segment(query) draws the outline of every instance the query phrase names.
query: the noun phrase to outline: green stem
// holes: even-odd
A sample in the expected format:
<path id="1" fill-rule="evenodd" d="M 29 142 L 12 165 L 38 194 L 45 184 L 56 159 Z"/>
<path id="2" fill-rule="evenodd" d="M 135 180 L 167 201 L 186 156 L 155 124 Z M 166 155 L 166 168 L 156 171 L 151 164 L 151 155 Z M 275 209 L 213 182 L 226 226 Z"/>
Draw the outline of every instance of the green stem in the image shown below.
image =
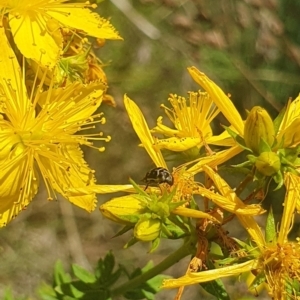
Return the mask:
<path id="1" fill-rule="evenodd" d="M 240 183 L 238 187 L 237 187 L 235 192 L 237 196 L 241 196 L 240 195 L 246 187 L 247 186 L 249 182 L 253 180 L 253 176 L 251 175 L 247 175 L 244 180 Z"/>
<path id="2" fill-rule="evenodd" d="M 195 242 L 193 238 L 191 238 L 186 242 L 178 249 L 170 255 L 157 265 L 148 271 L 138 276 L 118 287 L 111 292 L 111 296 L 115 296 L 120 295 L 139 286 L 143 283 L 161 273 L 176 263 L 183 258 L 195 252 Z"/>

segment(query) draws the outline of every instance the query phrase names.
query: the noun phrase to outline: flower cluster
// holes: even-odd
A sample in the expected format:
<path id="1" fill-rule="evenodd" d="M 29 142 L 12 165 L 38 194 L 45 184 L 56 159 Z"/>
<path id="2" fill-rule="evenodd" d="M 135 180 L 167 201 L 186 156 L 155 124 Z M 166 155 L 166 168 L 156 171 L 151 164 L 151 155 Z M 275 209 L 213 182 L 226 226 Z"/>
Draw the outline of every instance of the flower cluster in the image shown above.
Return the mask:
<path id="1" fill-rule="evenodd" d="M 115 197 L 100 206 L 100 210 L 104 217 L 124 226 L 117 234 L 133 231 L 126 248 L 138 242 L 151 242 L 150 253 L 158 248 L 162 239 L 183 239 L 183 246 L 168 257 L 160 264 L 139 277 L 135 275 L 128 286 L 132 289 L 139 282 L 153 277 L 185 256 L 191 254 L 192 258 L 181 278 L 164 280 L 162 288 L 179 288 L 176 299 L 180 299 L 185 286 L 211 281 L 214 289 L 203 286 L 218 299 L 227 297 L 220 278 L 247 273 L 250 291 L 265 288 L 274 299 L 298 299 L 300 295 L 300 239 L 292 240 L 287 237 L 294 225 L 294 217 L 300 210 L 300 135 L 297 130 L 300 125 L 300 95 L 294 101 L 290 100 L 274 120 L 264 108 L 256 106 L 249 110 L 246 120 L 242 118 L 229 97 L 212 81 L 195 67 L 188 68 L 189 75 L 201 86 L 202 91 L 189 92 L 187 97 L 170 94 L 169 103 L 160 105 L 169 121 L 159 115 L 155 128 L 150 128 L 137 104 L 125 94 L 124 104 L 132 125 L 144 148 L 153 162 L 153 169 L 146 173 L 143 186 L 133 181 L 125 185 L 97 185 L 94 172 L 85 161 L 80 146 L 84 145 L 104 152 L 103 142 L 108 142 L 111 138 L 93 130 L 107 121 L 98 109 L 104 101 L 113 106 L 115 101 L 107 92 L 107 81 L 102 62 L 92 50 L 104 46 L 106 39 L 117 40 L 122 39 L 109 21 L 92 11 L 97 6 L 88 2 L 68 2 L 64 0 L 42 0 L 20 1 L 0 1 L 1 16 L 0 39 L 1 56 L 0 66 L 0 227 L 4 226 L 25 209 L 37 194 L 40 184 L 44 183 L 49 200 L 55 199 L 59 194 L 72 203 L 90 212 L 96 208 L 96 194 L 127 192 L 125 196 Z M 273 180 L 276 185 L 274 193 L 285 187 L 282 215 L 279 220 L 275 219 L 271 209 L 266 209 L 261 205 Z M 230 235 L 225 228 L 235 217 L 247 235 L 247 240 L 242 240 Z M 221 175 L 227 169 L 238 178 L 245 174 L 241 182 L 233 188 Z M 229 160 L 242 152 L 246 153 L 242 162 L 233 166 L 228 166 Z M 223 115 L 228 124 L 215 125 L 218 114 Z M 258 224 L 258 220 L 266 222 L 265 231 Z M 88 39 L 89 35 L 97 39 L 93 44 Z M 87 273 L 76 272 L 84 277 L 88 278 Z M 165 157 L 173 157 L 172 165 Z"/>
<path id="2" fill-rule="evenodd" d="M 170 174 L 172 181 L 165 181 L 160 177 L 149 181 L 153 186 L 146 184 L 144 190 L 135 184 L 122 186 L 107 186 L 97 187 L 97 192 L 108 193 L 125 190 L 129 195 L 113 199 L 99 207 L 105 217 L 115 222 L 126 225 L 118 234 L 133 229 L 133 237 L 126 246 L 141 241 L 151 241 L 151 252 L 156 249 L 160 239 L 182 238 L 189 247 L 193 245 L 190 253 L 193 257 L 185 274 L 177 279 L 168 279 L 164 281 L 163 288 L 179 288 L 177 299 L 181 296 L 184 286 L 212 281 L 218 284 L 218 279 L 243 273 L 255 275 L 249 285 L 250 290 L 258 290 L 265 285 L 269 294 L 276 299 L 299 296 L 298 284 L 299 280 L 300 248 L 298 241 L 289 241 L 288 234 L 292 228 L 294 216 L 298 210 L 300 197 L 299 192 L 300 182 L 298 156 L 300 141 L 295 125 L 300 121 L 299 98 L 288 102 L 286 107 L 273 122 L 267 111 L 260 107 L 253 107 L 244 121 L 227 95 L 204 74 L 192 66 L 188 71 L 192 77 L 205 91 L 189 92 L 188 98 L 171 94 L 169 100 L 171 107 L 161 105 L 174 127 L 164 126 L 162 117 L 157 118 L 157 126 L 150 130 L 142 113 L 136 104 L 125 95 L 124 103 L 133 126 L 143 146 L 158 169 L 171 170 L 163 156 L 167 154 L 186 160 L 182 163 L 174 166 Z M 267 211 L 260 205 L 272 179 L 277 183 L 277 190 L 285 186 L 286 192 L 282 217 L 279 221 L 279 232 L 271 209 Z M 245 150 L 248 160 L 232 167 L 232 172 L 240 172 L 241 168 L 246 175 L 244 179 L 236 188 L 232 188 L 219 174 L 218 170 L 225 162 Z M 231 221 L 235 216 L 248 235 L 248 243 L 231 236 L 223 226 Z M 218 113 L 222 113 L 229 123 L 223 126 L 223 132 L 215 136 L 212 124 Z M 267 214 L 265 233 L 258 224 L 256 216 Z M 197 181 L 198 173 L 204 173 L 206 179 L 203 184 Z M 219 246 L 218 259 L 215 259 L 215 245 Z M 245 196 L 249 183 L 253 190 Z M 217 288 L 214 295 L 218 297 Z"/>
<path id="3" fill-rule="evenodd" d="M 58 1 L 54 0 L 38 1 L 0 1 L 1 17 L 0 39 L 1 49 L 0 72 L 0 156 L 1 163 L 0 188 L 0 226 L 4 226 L 29 204 L 36 194 L 42 181 L 46 188 L 49 200 L 56 198 L 58 193 L 76 205 L 90 212 L 96 208 L 96 196 L 87 189 L 95 183 L 94 171 L 90 169 L 84 159 L 80 145 L 86 145 L 104 151 L 103 145 L 94 145 L 95 141 L 109 142 L 110 137 L 105 137 L 102 132 L 91 133 L 90 130 L 106 122 L 103 114 L 97 111 L 102 102 L 111 99 L 106 95 L 107 82 L 99 60 L 94 55 L 86 36 L 91 35 L 102 41 L 106 39 L 121 39 L 117 32 L 109 22 L 91 11 L 96 6 L 85 3 L 67 3 L 63 0 Z M 73 194 L 69 188 L 83 188 L 81 195 Z"/>

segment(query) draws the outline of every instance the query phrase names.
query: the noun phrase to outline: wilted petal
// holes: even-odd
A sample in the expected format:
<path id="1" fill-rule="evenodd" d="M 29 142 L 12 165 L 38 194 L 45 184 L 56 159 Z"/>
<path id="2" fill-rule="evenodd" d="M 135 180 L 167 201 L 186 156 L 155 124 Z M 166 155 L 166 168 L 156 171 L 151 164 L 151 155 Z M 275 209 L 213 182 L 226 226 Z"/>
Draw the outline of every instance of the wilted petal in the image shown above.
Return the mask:
<path id="1" fill-rule="evenodd" d="M 194 272 L 189 273 L 177 279 L 167 279 L 163 281 L 162 288 L 176 288 L 189 285 L 216 280 L 217 279 L 231 276 L 238 275 L 242 273 L 257 269 L 259 265 L 258 260 L 251 260 L 246 262 L 231 266 L 220 268 L 215 269 L 196 273 Z"/>
<path id="2" fill-rule="evenodd" d="M 217 223 L 219 223 L 219 222 L 216 218 L 209 214 L 199 210 L 191 209 L 183 207 L 177 207 L 176 209 L 172 210 L 172 213 L 175 214 L 187 217 L 196 218 L 205 218 L 213 221 Z"/>

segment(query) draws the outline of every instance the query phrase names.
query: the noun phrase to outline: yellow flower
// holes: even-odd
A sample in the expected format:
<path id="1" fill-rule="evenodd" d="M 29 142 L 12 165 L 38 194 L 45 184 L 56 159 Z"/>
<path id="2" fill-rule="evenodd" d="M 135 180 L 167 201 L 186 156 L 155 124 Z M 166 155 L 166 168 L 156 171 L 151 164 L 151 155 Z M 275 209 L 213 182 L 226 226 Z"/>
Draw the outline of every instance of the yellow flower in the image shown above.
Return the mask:
<path id="1" fill-rule="evenodd" d="M 220 88 L 203 73 L 194 67 L 190 67 L 188 70 L 191 76 L 205 91 L 211 100 L 217 107 L 218 109 L 230 123 L 230 127 L 236 132 L 243 136 L 244 130 L 244 123 L 239 113 L 230 99 Z M 197 159 L 197 163 L 187 170 L 194 175 L 195 174 L 203 171 L 203 165 L 209 165 L 210 167 L 214 167 L 225 162 L 238 154 L 244 150 L 232 140 L 228 138 L 227 133 L 224 133 L 218 137 L 211 136 L 211 140 L 212 139 L 211 143 L 215 143 L 219 145 L 232 146 L 225 150 L 219 151 L 213 155 Z"/>
<path id="2" fill-rule="evenodd" d="M 174 151 L 184 151 L 194 147 L 201 148 L 203 145 L 204 141 L 208 144 L 213 144 L 225 146 L 231 146 L 236 144 L 226 131 L 218 137 L 213 135 L 211 124 L 214 118 L 218 115 L 219 111 L 208 94 L 201 92 L 190 92 L 188 100 L 183 97 L 171 94 L 169 100 L 172 106 L 172 110 L 164 105 L 160 105 L 165 109 L 165 112 L 173 124 L 176 129 L 170 128 L 162 124 L 162 117 L 159 117 L 157 121 L 157 126 L 151 130 L 151 132 L 163 134 L 165 136 L 169 136 L 169 138 L 157 140 L 155 143 L 155 147 L 161 149 L 163 148 Z"/>
<path id="3" fill-rule="evenodd" d="M 26 58 L 30 58 L 44 66 L 53 67 L 61 54 L 63 43 L 63 38 L 60 30 L 65 27 L 71 30 L 79 30 L 93 37 L 104 39 L 121 39 L 119 35 L 109 21 L 98 16 L 98 14 L 92 12 L 89 8 L 96 8 L 96 4 L 82 3 L 68 3 L 64 0 L 32 0 L 28 1 L 14 0 L 0 0 L 0 6 L 2 17 L 7 15 L 9 26 L 15 43 L 21 52 Z"/>
<path id="4" fill-rule="evenodd" d="M 188 70 L 193 79 L 206 91 L 218 108 L 229 122 L 234 128 L 236 132 L 237 132 L 242 136 L 244 132 L 244 123 L 239 113 L 228 96 L 226 96 L 224 92 L 212 81 L 203 73 L 198 70 L 198 69 L 194 67 L 190 67 Z"/>
<path id="5" fill-rule="evenodd" d="M 276 152 L 278 150 L 285 148 L 292 149 L 300 144 L 300 135 L 297 129 L 300 125 L 300 95 L 293 101 L 289 100 L 285 111 L 279 119 L 280 123 L 277 132 L 272 128 L 270 118 L 267 122 L 266 126 L 271 127 L 270 132 L 264 133 L 267 137 L 265 142 L 270 145 L 273 144 L 273 140 L 275 140 L 272 151 Z M 241 137 L 248 139 L 248 136 L 245 137 L 245 125 L 239 113 L 227 95 L 212 81 L 203 73 L 194 67 L 190 67 L 188 70 L 193 79 L 204 89 L 230 124 L 230 129 Z M 195 164 L 187 170 L 189 172 L 193 174 L 203 171 L 203 166 L 206 165 L 213 167 L 223 163 L 244 150 L 240 145 L 235 144 L 235 145 L 223 151 L 219 151 L 213 155 L 195 160 Z M 265 122 L 267 117 L 265 115 L 263 122 Z M 292 161 L 290 165 L 294 164 L 296 162 Z M 250 135 L 248 131 L 246 135 Z M 276 181 L 280 181 L 280 177 L 279 179 Z"/>
<path id="6" fill-rule="evenodd" d="M 281 123 L 280 124 L 279 130 L 276 137 L 277 141 L 277 147 L 285 148 L 287 147 L 291 148 L 296 146 L 300 144 L 300 133 L 298 129 L 300 125 L 300 94 L 294 101 L 289 100 Z"/>
<path id="7" fill-rule="evenodd" d="M 262 232 L 252 216 L 245 216 L 237 215 L 240 221 L 248 232 L 258 248 L 258 251 L 253 251 L 254 259 L 241 263 L 224 267 L 217 267 L 216 269 L 200 272 L 191 272 L 177 279 L 170 279 L 163 282 L 163 288 L 173 288 L 196 284 L 230 276 L 239 275 L 244 272 L 255 271 L 260 276 L 265 279 L 265 283 L 269 293 L 272 298 L 277 300 L 286 299 L 291 299 L 297 295 L 297 291 L 293 289 L 293 283 L 300 281 L 300 241 L 292 242 L 288 240 L 288 234 L 291 230 L 294 218 L 294 213 L 297 201 L 300 199 L 300 178 L 290 173 L 285 173 L 285 183 L 287 190 L 284 203 L 284 210 L 281 221 L 278 236 L 274 236 L 273 240 L 266 241 L 263 237 Z"/>
<path id="8" fill-rule="evenodd" d="M 160 150 L 154 146 L 154 140 L 143 114 L 135 103 L 125 95 L 124 98 L 124 103 L 128 114 L 134 129 L 141 141 L 142 145 L 145 149 L 156 166 L 167 168 L 167 165 Z M 172 189 L 176 187 L 176 192 L 172 199 L 173 202 L 180 201 L 189 201 L 193 195 L 195 187 L 199 185 L 194 182 L 193 175 L 185 172 L 184 167 L 178 167 L 172 174 L 174 178 L 174 186 L 170 188 Z M 218 220 L 208 213 L 180 206 L 172 209 L 172 214 L 194 218 L 207 218 L 219 224 Z M 95 193 L 110 193 L 122 191 L 132 192 L 136 192 L 131 185 L 98 185 L 91 188 Z M 128 213 L 127 208 L 123 210 L 123 206 L 119 204 L 119 209 L 115 209 L 115 207 L 105 214 L 112 220 L 111 214 L 116 212 L 123 215 Z M 161 193 L 160 189 L 156 187 L 147 188 L 147 192 L 150 188 L 151 192 Z M 116 197 L 113 203 L 121 203 Z M 106 208 L 105 203 L 100 209 L 103 213 L 103 207 Z M 110 200 L 107 203 L 110 209 Z M 135 212 L 135 208 L 132 209 L 133 215 Z M 79 189 L 77 193 L 80 193 Z"/>
<path id="9" fill-rule="evenodd" d="M 61 194 L 74 204 L 90 212 L 95 208 L 96 202 L 95 193 L 87 189 L 95 183 L 94 171 L 89 168 L 83 157 L 83 153 L 79 146 L 84 145 L 96 148 L 93 144 L 93 140 L 110 140 L 102 137 L 102 133 L 86 134 L 82 131 L 93 128 L 96 123 L 105 123 L 102 113 L 93 115 L 102 102 L 102 98 L 106 88 L 102 83 L 95 83 L 85 86 L 78 83 L 71 84 L 65 88 L 54 89 L 50 87 L 48 91 L 37 90 L 28 97 L 21 70 L 11 48 L 1 48 L 9 59 L 0 61 L 0 162 L 1 166 L 0 177 L 0 226 L 4 226 L 8 222 L 29 204 L 37 192 L 41 177 L 46 187 L 49 200 L 56 198 L 55 191 Z M 83 192 L 80 196 L 69 191 L 72 187 L 81 188 Z M 7 42 L 3 38 L 4 32 L 3 28 L 0 32 L 0 45 Z M 96 149 L 103 151 L 103 147 Z"/>

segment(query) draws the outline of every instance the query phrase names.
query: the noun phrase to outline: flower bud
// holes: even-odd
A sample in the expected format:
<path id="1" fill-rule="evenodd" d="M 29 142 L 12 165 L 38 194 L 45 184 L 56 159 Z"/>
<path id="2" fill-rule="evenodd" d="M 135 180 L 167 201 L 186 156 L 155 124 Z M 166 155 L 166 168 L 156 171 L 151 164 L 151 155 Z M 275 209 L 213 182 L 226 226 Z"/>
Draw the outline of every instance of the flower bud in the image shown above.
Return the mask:
<path id="1" fill-rule="evenodd" d="M 118 223 L 125 224 L 136 223 L 140 219 L 140 215 L 146 211 L 146 205 L 143 201 L 132 195 L 129 195 L 121 197 L 115 198 L 107 202 L 100 206 L 100 210 L 103 216 L 113 221 Z"/>
<path id="2" fill-rule="evenodd" d="M 276 153 L 272 152 L 262 152 L 256 160 L 255 165 L 258 171 L 262 174 L 266 176 L 272 176 L 276 174 L 280 169 L 281 165 L 280 159 Z"/>
<path id="3" fill-rule="evenodd" d="M 254 153 L 259 154 L 260 150 L 259 147 L 262 139 L 271 147 L 273 143 L 275 138 L 275 131 L 273 123 L 271 118 L 268 113 L 264 108 L 258 106 L 254 106 L 251 110 L 245 123 L 244 132 L 244 138 L 246 146 L 251 149 Z"/>
<path id="4" fill-rule="evenodd" d="M 142 219 L 135 225 L 134 232 L 134 236 L 138 239 L 145 242 L 154 240 L 158 237 L 159 237 L 161 229 L 161 221 L 158 219 Z"/>
<path id="5" fill-rule="evenodd" d="M 62 59 L 59 62 L 59 66 L 61 70 L 61 72 L 69 72 L 70 78 L 71 76 L 76 74 L 83 73 L 88 69 L 87 54 L 85 53 L 81 53 L 76 55 L 60 58 Z"/>

